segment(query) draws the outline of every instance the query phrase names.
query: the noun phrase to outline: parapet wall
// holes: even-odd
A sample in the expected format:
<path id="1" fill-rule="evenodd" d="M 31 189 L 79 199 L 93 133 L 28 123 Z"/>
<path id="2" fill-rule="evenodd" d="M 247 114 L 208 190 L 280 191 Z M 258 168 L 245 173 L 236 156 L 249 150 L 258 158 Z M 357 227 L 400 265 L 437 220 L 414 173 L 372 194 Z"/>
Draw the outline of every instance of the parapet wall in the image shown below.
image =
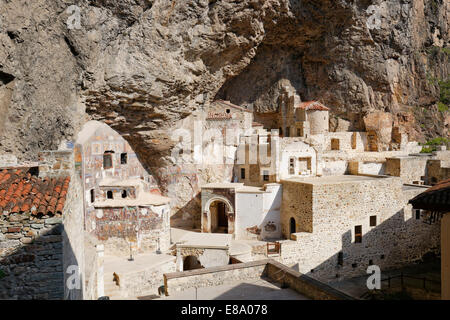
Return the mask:
<path id="1" fill-rule="evenodd" d="M 39 177 L 43 178 L 46 177 L 54 178 L 55 177 L 66 176 L 71 175 L 73 167 L 73 150 L 65 150 L 63 151 L 43 151 L 39 153 Z"/>
<path id="2" fill-rule="evenodd" d="M 259 279 L 263 277 L 268 277 L 278 283 L 288 284 L 290 288 L 307 297 L 319 300 L 351 300 L 353 298 L 321 282 L 299 273 L 271 259 L 265 259 L 263 260 L 233 264 L 225 266 L 164 274 L 164 284 L 167 295 L 193 288 L 217 286 L 230 283 L 234 283 L 238 281 L 249 281 Z"/>
<path id="3" fill-rule="evenodd" d="M 266 275 L 271 279 L 277 282 L 281 282 L 285 285 L 288 285 L 292 289 L 314 300 L 354 300 L 354 298 L 332 287 L 312 278 L 302 274 L 278 262 L 272 260 L 267 264 Z"/>
<path id="4" fill-rule="evenodd" d="M 237 281 L 245 281 L 259 279 L 264 275 L 267 262 L 266 260 L 265 260 L 216 267 L 164 274 L 164 283 L 167 296 L 168 295 L 183 291 L 192 288 L 216 286 L 233 283 Z"/>

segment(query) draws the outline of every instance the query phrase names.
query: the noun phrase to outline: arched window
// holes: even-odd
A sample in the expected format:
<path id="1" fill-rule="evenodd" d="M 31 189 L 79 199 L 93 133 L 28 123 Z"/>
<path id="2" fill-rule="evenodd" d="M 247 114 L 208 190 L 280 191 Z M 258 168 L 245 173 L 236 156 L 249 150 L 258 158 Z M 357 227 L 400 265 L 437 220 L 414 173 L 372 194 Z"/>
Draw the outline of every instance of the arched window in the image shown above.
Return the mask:
<path id="1" fill-rule="evenodd" d="M 107 190 L 107 199 L 113 199 L 113 193 L 110 189 L 108 192 Z"/>
<path id="2" fill-rule="evenodd" d="M 291 234 L 296 233 L 296 223 L 294 218 L 292 216 L 290 219 L 290 232 Z"/>
<path id="3" fill-rule="evenodd" d="M 126 198 L 127 196 L 127 192 L 128 191 L 124 190 L 122 192 L 122 198 Z"/>
<path id="4" fill-rule="evenodd" d="M 103 169 L 108 169 L 113 168 L 113 160 L 112 156 L 114 153 L 114 151 L 105 151 L 103 157 Z"/>
<path id="5" fill-rule="evenodd" d="M 92 189 L 90 191 L 90 199 L 91 201 L 89 202 L 93 203 L 95 200 L 95 191 L 96 190 Z"/>

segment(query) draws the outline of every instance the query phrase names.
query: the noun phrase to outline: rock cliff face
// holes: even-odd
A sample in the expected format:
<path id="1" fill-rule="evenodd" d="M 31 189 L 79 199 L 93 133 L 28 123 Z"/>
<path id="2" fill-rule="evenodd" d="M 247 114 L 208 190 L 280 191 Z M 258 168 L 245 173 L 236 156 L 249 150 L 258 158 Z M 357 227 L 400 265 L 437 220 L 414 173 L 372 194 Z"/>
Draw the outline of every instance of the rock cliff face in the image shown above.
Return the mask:
<path id="1" fill-rule="evenodd" d="M 126 137 L 140 156 L 143 163 L 161 179 L 163 189 L 167 189 L 160 168 L 169 165 L 168 155 L 173 144 L 169 138 L 170 131 L 205 102 L 220 98 L 249 107 L 259 114 L 276 110 L 280 86 L 287 83 L 295 87 L 303 100 L 318 99 L 332 109 L 331 126 L 338 129 L 343 122 L 349 129 L 364 129 L 364 118 L 372 112 L 381 111 L 390 113 L 393 124 L 402 126 L 415 140 L 437 135 L 448 135 L 450 120 L 449 112 L 436 107 L 439 97 L 439 80 L 448 80 L 450 71 L 449 56 L 450 2 L 443 0 L 392 0 L 388 1 L 350 0 L 124 0 L 71 1 L 67 0 L 0 0 L 0 153 L 13 153 L 23 160 L 35 159 L 39 150 L 56 148 L 65 140 L 72 140 L 86 119 L 102 120 Z M 372 4 L 376 10 L 367 10 Z"/>

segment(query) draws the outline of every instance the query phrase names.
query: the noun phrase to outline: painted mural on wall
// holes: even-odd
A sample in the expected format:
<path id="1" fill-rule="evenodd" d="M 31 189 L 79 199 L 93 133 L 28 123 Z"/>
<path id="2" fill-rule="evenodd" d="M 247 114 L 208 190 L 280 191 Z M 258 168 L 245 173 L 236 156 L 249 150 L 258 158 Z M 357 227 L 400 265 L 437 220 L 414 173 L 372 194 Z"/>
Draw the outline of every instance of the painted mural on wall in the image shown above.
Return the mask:
<path id="1" fill-rule="evenodd" d="M 108 193 L 111 193 L 111 199 L 136 199 L 139 192 L 161 194 L 155 179 L 145 169 L 141 164 L 136 154 L 128 143 L 122 136 L 105 124 L 95 121 L 86 123 L 79 135 L 75 147 L 75 167 L 83 181 L 85 204 L 85 230 L 95 235 L 101 242 L 114 237 L 133 242 L 137 241 L 140 234 L 146 234 L 153 230 L 163 230 L 164 214 L 155 212 L 148 207 L 119 205 L 115 207 L 104 207 L 95 209 L 94 205 L 109 198 Z M 143 190 L 137 190 L 137 186 L 130 185 L 120 186 L 113 184 L 109 186 L 104 184 L 106 180 L 119 182 L 130 181 L 143 181 Z"/>

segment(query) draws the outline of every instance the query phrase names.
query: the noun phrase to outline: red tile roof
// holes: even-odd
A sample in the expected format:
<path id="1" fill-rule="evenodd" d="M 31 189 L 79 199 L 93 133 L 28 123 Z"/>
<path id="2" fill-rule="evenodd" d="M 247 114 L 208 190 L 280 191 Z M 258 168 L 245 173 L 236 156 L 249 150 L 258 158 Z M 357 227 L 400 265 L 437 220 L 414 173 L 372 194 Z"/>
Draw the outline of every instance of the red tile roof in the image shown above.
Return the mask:
<path id="1" fill-rule="evenodd" d="M 42 214 L 43 215 L 49 214 L 62 213 L 71 177 L 47 178 L 42 179 L 32 175 L 27 169 L 0 169 L 0 214 L 19 213 L 30 211 L 34 215 Z"/>
<path id="2" fill-rule="evenodd" d="M 430 211 L 450 212 L 450 179 L 448 179 L 440 182 L 415 197 L 409 201 L 415 209 L 422 209 Z"/>
<path id="3" fill-rule="evenodd" d="M 306 102 L 302 102 L 296 107 L 298 108 L 306 110 L 316 110 L 325 111 L 329 111 L 330 109 L 319 102 L 317 101 L 308 101 Z"/>

